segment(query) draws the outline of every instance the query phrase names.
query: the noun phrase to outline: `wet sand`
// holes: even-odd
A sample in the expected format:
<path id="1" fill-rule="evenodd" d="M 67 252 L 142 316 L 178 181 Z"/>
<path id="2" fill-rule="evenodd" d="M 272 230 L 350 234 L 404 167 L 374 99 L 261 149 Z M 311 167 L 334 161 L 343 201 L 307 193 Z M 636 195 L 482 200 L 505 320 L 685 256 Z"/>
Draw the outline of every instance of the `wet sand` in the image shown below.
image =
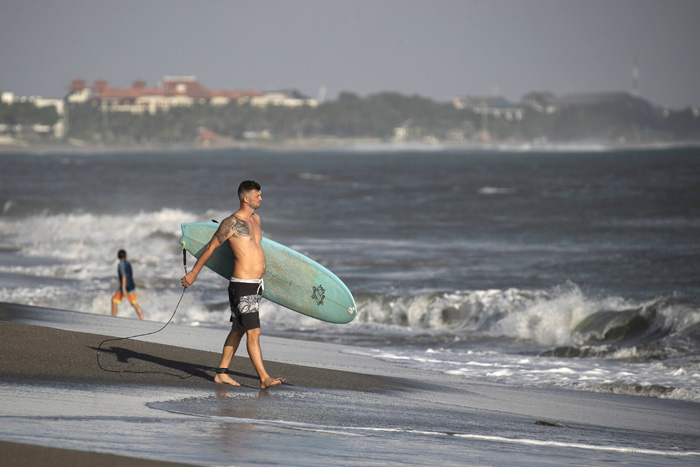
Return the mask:
<path id="1" fill-rule="evenodd" d="M 120 340 L 104 342 L 98 356 L 98 347 L 108 336 L 62 330 L 9 322 L 0 322 L 0 353 L 3 357 L 0 361 L 0 373 L 5 378 L 50 381 L 81 381 L 87 383 L 140 384 L 146 385 L 208 387 L 214 383 L 215 367 L 221 356 L 217 353 L 135 340 Z M 284 375 L 287 385 L 367 391 L 383 389 L 400 384 L 395 380 L 374 376 L 267 361 L 265 365 L 269 375 Z M 255 389 L 259 388 L 259 380 L 248 357 L 235 356 L 230 375 L 243 386 Z"/>
<path id="2" fill-rule="evenodd" d="M 210 387 L 214 384 L 214 366 L 220 357 L 217 353 L 133 340 L 118 340 L 104 343 L 98 355 L 97 349 L 107 336 L 8 322 L 0 322 L 0 374 L 5 381 L 28 383 L 32 382 L 49 386 L 55 383 L 128 385 Z M 112 467 L 131 466 L 186 465 L 91 452 L 86 452 L 0 441 L 0 458 L 4 466 L 49 465 L 89 466 L 98 465 Z M 332 389 L 371 391 L 397 386 L 397 380 L 376 376 L 272 362 L 266 362 L 268 373 L 283 375 L 287 380 L 287 384 Z M 259 388 L 259 381 L 249 359 L 245 357 L 235 357 L 232 367 L 238 370 L 230 373 L 242 386 L 255 389 Z"/>
<path id="3" fill-rule="evenodd" d="M 116 455 L 72 450 L 0 441 L 0 459 L 5 467 L 48 466 L 92 467 L 96 466 L 117 467 L 158 467 L 182 465 L 183 466 L 192 464 L 181 464 L 142 459 Z"/>

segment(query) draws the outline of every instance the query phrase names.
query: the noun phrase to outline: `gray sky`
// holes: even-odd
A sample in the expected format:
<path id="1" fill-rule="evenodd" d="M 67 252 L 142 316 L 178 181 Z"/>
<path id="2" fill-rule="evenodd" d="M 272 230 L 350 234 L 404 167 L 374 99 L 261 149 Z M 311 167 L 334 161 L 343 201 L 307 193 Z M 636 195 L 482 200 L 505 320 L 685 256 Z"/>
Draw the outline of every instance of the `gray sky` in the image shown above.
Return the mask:
<path id="1" fill-rule="evenodd" d="M 210 88 L 268 90 L 293 87 L 314 98 L 323 85 L 332 99 L 344 90 L 364 95 L 387 90 L 420 95 L 441 101 L 465 94 L 488 95 L 495 89 L 514 102 L 532 90 L 564 93 L 632 90 L 632 67 L 636 56 L 640 69 L 639 94 L 655 104 L 677 108 L 700 104 L 700 0 L 320 0 L 274 1 L 192 0 L 0 0 L 0 90 L 22 95 L 63 96 L 70 81 L 78 76 L 90 82 L 103 77 L 114 87 L 127 87 L 138 78 L 153 86 L 166 75 L 196 75 L 201 83 Z"/>

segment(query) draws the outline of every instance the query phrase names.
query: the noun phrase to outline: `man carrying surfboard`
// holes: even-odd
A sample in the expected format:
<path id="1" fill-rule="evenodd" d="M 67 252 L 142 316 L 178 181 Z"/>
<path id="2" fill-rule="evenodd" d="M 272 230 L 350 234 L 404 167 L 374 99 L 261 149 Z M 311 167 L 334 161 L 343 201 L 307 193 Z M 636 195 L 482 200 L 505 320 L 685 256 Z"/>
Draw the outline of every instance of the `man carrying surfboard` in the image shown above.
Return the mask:
<path id="1" fill-rule="evenodd" d="M 260 379 L 262 390 L 281 384 L 285 378 L 271 378 L 265 370 L 259 342 L 260 335 L 259 302 L 262 296 L 263 282 L 262 278 L 266 268 L 265 254 L 261 245 L 262 235 L 260 216 L 255 212 L 261 205 L 261 187 L 257 182 L 248 180 L 241 183 L 238 189 L 240 205 L 239 210 L 221 222 L 218 228 L 194 266 L 181 280 L 183 286 L 188 287 L 194 283 L 199 273 L 216 249 L 227 241 L 235 259 L 233 274 L 228 288 L 231 313 L 232 328 L 226 339 L 219 365 L 216 371 L 215 382 L 237 386 L 241 386 L 228 375 L 228 368 L 244 334 L 247 339 L 247 351 Z"/>

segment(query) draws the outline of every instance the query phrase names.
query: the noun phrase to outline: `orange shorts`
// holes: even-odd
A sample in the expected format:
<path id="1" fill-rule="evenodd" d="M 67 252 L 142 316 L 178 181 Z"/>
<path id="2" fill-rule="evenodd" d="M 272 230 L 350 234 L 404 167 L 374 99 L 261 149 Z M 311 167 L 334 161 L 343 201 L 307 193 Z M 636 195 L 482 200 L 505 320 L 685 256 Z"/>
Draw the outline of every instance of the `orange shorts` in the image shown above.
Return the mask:
<path id="1" fill-rule="evenodd" d="M 112 302 L 117 304 L 121 302 L 124 298 L 124 293 L 123 295 L 120 291 L 116 291 L 112 298 Z M 135 292 L 126 295 L 126 297 L 132 304 L 136 304 L 136 299 Z"/>

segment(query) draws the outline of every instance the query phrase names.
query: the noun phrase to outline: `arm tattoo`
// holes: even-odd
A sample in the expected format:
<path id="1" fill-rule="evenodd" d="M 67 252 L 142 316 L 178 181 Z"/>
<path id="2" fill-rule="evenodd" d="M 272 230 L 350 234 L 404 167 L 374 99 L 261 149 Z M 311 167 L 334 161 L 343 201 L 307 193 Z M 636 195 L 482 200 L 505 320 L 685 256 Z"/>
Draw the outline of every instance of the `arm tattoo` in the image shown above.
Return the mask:
<path id="1" fill-rule="evenodd" d="M 222 222 L 215 234 L 218 242 L 221 244 L 227 240 L 232 234 L 241 237 L 250 237 L 250 232 L 247 223 L 235 217 L 229 217 Z"/>
<path id="2" fill-rule="evenodd" d="M 233 221 L 229 218 L 225 218 L 217 230 L 215 235 L 219 244 L 222 244 L 230 235 L 232 228 Z"/>

